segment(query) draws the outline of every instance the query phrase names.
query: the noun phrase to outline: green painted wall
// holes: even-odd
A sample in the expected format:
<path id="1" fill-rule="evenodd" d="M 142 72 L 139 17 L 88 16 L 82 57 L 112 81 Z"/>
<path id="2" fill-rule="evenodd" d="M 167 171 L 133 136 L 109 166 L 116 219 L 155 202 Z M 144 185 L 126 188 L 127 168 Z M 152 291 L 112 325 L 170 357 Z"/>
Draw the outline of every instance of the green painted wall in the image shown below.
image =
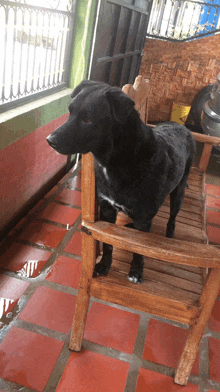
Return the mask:
<path id="1" fill-rule="evenodd" d="M 83 79 L 87 78 L 89 62 L 90 53 L 95 19 L 96 11 L 98 0 L 78 0 L 78 3 L 76 12 L 75 27 L 74 32 L 73 49 L 72 66 L 70 80 L 70 87 L 75 88 Z"/>
<path id="2" fill-rule="evenodd" d="M 70 102 L 70 94 L 71 90 L 67 89 L 64 95 L 64 92 L 54 94 L 51 102 L 47 102 L 48 98 L 39 99 L 37 102 L 31 103 L 12 110 L 2 115 L 2 120 L 0 126 L 0 149 L 4 148 L 12 143 L 29 134 L 38 128 L 49 123 L 55 119 L 60 117 L 68 111 L 68 106 Z M 37 107 L 33 107 L 34 104 Z"/>

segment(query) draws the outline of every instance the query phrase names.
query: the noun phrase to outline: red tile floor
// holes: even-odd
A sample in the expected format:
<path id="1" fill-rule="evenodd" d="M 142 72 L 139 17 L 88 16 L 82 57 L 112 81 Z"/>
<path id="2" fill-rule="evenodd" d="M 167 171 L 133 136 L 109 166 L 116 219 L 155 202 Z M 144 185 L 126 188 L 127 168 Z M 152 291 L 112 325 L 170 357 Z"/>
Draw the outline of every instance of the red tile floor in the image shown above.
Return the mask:
<path id="1" fill-rule="evenodd" d="M 9 234 L 7 240 L 11 245 L 0 258 L 0 328 L 1 333 L 0 354 L 0 391 L 80 392 L 209 392 L 220 391 L 220 297 L 216 302 L 208 327 L 202 340 L 201 346 L 187 386 L 182 388 L 173 383 L 174 370 L 188 332 L 185 326 L 146 314 L 92 299 L 87 321 L 82 352 L 78 353 L 70 352 L 68 348 L 69 336 L 74 310 L 81 271 L 80 204 L 80 169 L 68 173 L 19 223 Z M 220 244 L 220 178 L 209 174 L 207 180 L 207 226 L 210 243 Z"/>

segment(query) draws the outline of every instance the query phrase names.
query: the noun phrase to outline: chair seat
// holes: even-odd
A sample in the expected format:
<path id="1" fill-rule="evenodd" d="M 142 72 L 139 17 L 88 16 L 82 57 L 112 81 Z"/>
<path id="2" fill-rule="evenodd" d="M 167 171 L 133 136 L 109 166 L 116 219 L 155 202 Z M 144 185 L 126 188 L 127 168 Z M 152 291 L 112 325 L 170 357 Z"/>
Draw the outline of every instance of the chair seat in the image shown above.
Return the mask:
<path id="1" fill-rule="evenodd" d="M 202 290 L 203 272 L 197 268 L 190 267 L 182 268 L 172 264 L 167 265 L 167 263 L 159 261 L 155 259 L 145 259 L 144 274 L 144 281 L 140 284 L 135 285 L 127 280 L 127 275 L 129 272 L 131 255 L 127 252 L 115 250 L 113 257 L 113 264 L 107 276 L 97 278 L 92 280 L 90 288 L 90 295 L 105 301 L 111 302 L 141 311 L 166 318 L 192 326 L 193 321 L 199 312 L 199 300 Z"/>

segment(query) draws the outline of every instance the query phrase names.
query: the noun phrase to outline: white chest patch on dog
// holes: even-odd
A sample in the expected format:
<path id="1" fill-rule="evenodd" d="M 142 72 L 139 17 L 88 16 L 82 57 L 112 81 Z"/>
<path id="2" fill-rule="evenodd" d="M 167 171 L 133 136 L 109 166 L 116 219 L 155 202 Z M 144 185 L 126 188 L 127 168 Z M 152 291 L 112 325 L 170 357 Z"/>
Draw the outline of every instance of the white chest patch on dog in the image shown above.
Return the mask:
<path id="1" fill-rule="evenodd" d="M 107 181 L 109 181 L 109 178 L 106 167 L 102 167 L 103 173 Z"/>
<path id="2" fill-rule="evenodd" d="M 109 183 L 109 177 L 107 172 L 107 168 L 101 164 L 97 161 L 98 164 L 100 168 L 101 168 L 105 178 Z"/>
<path id="3" fill-rule="evenodd" d="M 126 209 L 123 205 L 118 204 L 112 197 L 107 196 L 100 192 L 99 195 L 103 200 L 105 200 L 115 208 L 118 210 L 122 211 L 127 214 Z M 98 162 L 99 167 L 101 168 L 104 176 L 107 182 L 110 183 L 109 175 L 108 174 L 107 169 L 106 167 L 102 165 Z"/>
<path id="4" fill-rule="evenodd" d="M 115 208 L 124 212 L 124 213 L 128 213 L 126 211 L 126 208 L 122 205 L 118 205 L 120 204 L 116 203 L 114 199 L 107 196 L 101 193 L 99 193 L 99 196 L 104 200 L 108 201 L 108 203 L 112 205 Z"/>

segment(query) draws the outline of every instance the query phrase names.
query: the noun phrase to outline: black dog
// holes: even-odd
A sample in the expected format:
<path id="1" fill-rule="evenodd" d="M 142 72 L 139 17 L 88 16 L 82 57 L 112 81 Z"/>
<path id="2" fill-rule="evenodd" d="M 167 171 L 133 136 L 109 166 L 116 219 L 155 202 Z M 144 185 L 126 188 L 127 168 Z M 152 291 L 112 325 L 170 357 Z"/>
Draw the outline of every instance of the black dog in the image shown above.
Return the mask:
<path id="1" fill-rule="evenodd" d="M 147 232 L 151 231 L 152 220 L 168 194 L 170 194 L 170 216 L 167 226 L 166 237 L 173 237 L 175 225 L 175 219 L 184 197 L 184 191 L 195 151 L 195 143 L 190 131 L 183 126 L 173 122 L 165 123 L 158 126 L 153 130 L 141 121 L 138 113 L 134 108 L 134 102 L 118 88 L 100 82 L 86 81 L 81 82 L 71 95 L 73 99 L 69 106 L 70 115 L 67 121 L 53 132 L 47 139 L 48 143 L 57 151 L 62 154 L 86 153 L 90 151 L 94 154 L 97 191 L 97 195 L 100 206 L 100 219 L 115 223 L 117 210 L 123 211 L 133 219 L 133 228 Z M 112 246 L 104 243 L 102 260 L 95 267 L 94 276 L 108 274 L 112 261 Z M 141 282 L 143 269 L 143 256 L 134 254 L 128 279 L 135 283 Z"/>

